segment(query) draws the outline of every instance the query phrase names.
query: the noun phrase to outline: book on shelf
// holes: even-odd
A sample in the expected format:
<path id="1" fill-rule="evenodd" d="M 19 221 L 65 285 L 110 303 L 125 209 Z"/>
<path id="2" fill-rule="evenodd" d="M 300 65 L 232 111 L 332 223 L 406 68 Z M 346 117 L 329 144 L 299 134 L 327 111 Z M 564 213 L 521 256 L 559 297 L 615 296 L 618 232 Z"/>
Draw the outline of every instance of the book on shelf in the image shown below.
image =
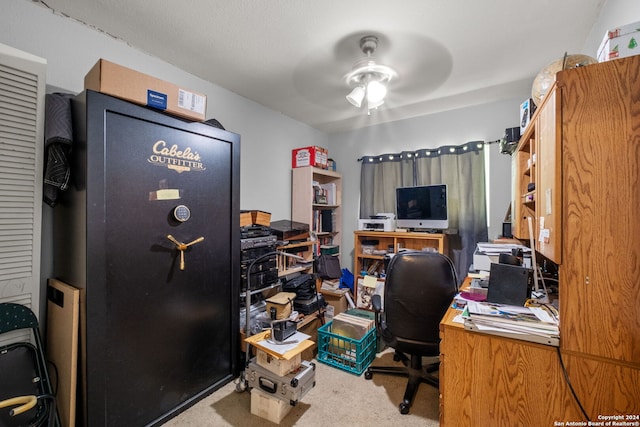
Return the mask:
<path id="1" fill-rule="evenodd" d="M 337 188 L 335 183 L 323 183 L 325 184 L 320 184 L 320 186 L 326 196 L 327 204 L 330 205 L 336 205 L 337 203 Z"/>
<path id="2" fill-rule="evenodd" d="M 376 273 L 381 264 L 379 260 L 374 260 L 367 269 L 367 274 L 372 276 L 375 272 Z"/>
<path id="3" fill-rule="evenodd" d="M 320 232 L 333 232 L 335 228 L 335 213 L 330 209 L 320 211 Z"/>
<path id="4" fill-rule="evenodd" d="M 314 199 L 316 204 L 328 204 L 327 194 L 325 189 L 321 188 L 316 188 L 315 190 Z"/>
<path id="5" fill-rule="evenodd" d="M 326 255 L 335 255 L 339 254 L 340 249 L 339 245 L 324 244 L 320 244 L 321 254 Z"/>

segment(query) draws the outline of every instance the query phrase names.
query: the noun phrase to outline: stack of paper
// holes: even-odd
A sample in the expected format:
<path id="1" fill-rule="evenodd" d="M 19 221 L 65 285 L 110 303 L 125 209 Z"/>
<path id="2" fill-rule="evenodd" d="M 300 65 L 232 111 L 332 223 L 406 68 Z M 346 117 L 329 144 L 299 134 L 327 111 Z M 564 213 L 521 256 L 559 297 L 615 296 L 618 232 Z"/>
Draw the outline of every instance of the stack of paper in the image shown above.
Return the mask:
<path id="1" fill-rule="evenodd" d="M 496 244 L 492 243 L 478 242 L 473 257 L 473 263 L 472 268 L 477 271 L 490 271 L 490 267 L 491 263 L 497 263 L 499 259 L 499 255 L 502 253 L 512 254 L 513 249 L 518 249 L 524 252 L 530 252 L 529 248 L 518 244 L 504 244 L 500 243 Z"/>
<path id="2" fill-rule="evenodd" d="M 505 336 L 553 345 L 559 345 L 559 321 L 555 314 L 542 307 L 525 307 L 481 302 L 469 301 L 463 313 L 465 328 L 476 331 Z"/>

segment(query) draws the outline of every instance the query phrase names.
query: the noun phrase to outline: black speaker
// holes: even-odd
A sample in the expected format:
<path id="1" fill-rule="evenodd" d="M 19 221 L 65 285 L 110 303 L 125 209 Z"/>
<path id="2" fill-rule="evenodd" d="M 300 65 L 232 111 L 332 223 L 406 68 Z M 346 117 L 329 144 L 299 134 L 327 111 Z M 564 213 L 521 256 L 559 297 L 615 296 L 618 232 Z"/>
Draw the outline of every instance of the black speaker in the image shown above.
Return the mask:
<path id="1" fill-rule="evenodd" d="M 489 281 L 487 295 L 487 301 L 492 303 L 522 306 L 530 296 L 530 284 L 529 282 L 530 270 L 524 267 L 507 264 L 491 263 L 490 270 Z"/>
<path id="2" fill-rule="evenodd" d="M 502 227 L 502 237 L 508 238 L 512 238 L 513 237 L 512 232 L 511 222 L 503 222 Z"/>
<path id="3" fill-rule="evenodd" d="M 519 141 L 521 135 L 520 132 L 520 128 L 518 127 L 514 127 L 510 128 L 506 128 L 505 131 L 505 138 L 508 143 L 512 142 L 516 142 Z"/>

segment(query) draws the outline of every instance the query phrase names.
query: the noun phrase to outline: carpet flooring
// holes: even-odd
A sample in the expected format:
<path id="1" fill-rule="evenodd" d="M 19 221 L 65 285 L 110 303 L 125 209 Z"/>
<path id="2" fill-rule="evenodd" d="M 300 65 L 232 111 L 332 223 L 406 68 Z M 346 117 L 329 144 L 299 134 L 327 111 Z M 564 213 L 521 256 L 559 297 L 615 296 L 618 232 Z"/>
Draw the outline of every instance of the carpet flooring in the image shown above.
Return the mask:
<path id="1" fill-rule="evenodd" d="M 438 390 L 427 384 L 421 384 L 409 414 L 401 415 L 398 406 L 402 399 L 406 384 L 406 378 L 379 374 L 375 374 L 371 380 L 366 380 L 363 374 L 359 376 L 318 362 L 314 359 L 316 366 L 316 386 L 307 393 L 303 398 L 282 420 L 279 425 L 285 427 L 345 426 L 354 427 L 393 426 L 414 427 L 439 427 L 439 415 Z M 271 426 L 277 424 L 251 414 L 251 395 L 249 391 L 240 392 L 236 391 L 236 384 L 232 382 L 226 385 L 163 425 L 167 427 Z M 393 354 L 389 349 L 377 355 L 372 365 L 401 365 L 393 360 Z"/>

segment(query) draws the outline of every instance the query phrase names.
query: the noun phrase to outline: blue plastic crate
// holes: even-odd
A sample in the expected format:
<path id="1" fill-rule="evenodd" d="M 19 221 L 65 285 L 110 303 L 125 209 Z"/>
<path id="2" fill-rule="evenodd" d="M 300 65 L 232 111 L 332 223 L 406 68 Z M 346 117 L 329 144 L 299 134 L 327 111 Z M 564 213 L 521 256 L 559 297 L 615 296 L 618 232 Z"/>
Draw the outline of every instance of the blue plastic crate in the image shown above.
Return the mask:
<path id="1" fill-rule="evenodd" d="M 359 375 L 369 366 L 375 357 L 377 348 L 376 330 L 373 327 L 364 337 L 359 340 L 354 339 L 335 334 L 331 330 L 333 322 L 329 322 L 318 329 L 318 361 L 354 374 Z"/>

